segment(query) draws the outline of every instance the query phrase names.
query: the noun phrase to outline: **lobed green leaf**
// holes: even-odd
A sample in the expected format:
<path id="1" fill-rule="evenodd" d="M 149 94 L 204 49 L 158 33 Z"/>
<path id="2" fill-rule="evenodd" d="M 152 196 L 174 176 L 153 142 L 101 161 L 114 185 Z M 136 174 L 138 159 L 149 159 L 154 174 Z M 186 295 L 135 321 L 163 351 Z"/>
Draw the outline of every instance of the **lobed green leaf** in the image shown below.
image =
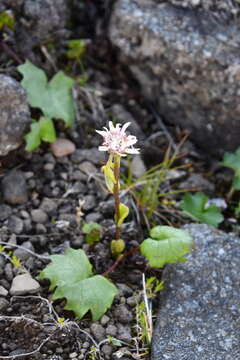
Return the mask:
<path id="1" fill-rule="evenodd" d="M 28 100 L 31 106 L 41 109 L 44 115 L 51 118 L 61 119 L 65 122 L 66 126 L 72 126 L 75 116 L 74 104 L 71 92 L 74 82 L 70 77 L 66 76 L 63 72 L 59 72 L 48 82 L 45 72 L 37 67 L 28 60 L 24 64 L 19 66 L 18 70 L 23 76 L 21 83 L 23 87 L 27 92 Z"/>
<path id="2" fill-rule="evenodd" d="M 51 256 L 52 263 L 45 268 L 39 275 L 40 279 L 47 278 L 51 281 L 50 290 L 56 289 L 53 295 L 54 300 L 61 298 L 66 298 L 67 302 L 65 308 L 73 311 L 80 320 L 89 310 L 92 313 L 93 321 L 98 320 L 106 311 L 111 305 L 114 298 L 118 292 L 117 288 L 108 280 L 102 276 L 98 275 L 93 276 L 92 270 L 92 266 L 89 261 L 83 250 L 75 250 L 70 248 L 66 250 L 65 255 L 55 255 Z"/>
<path id="3" fill-rule="evenodd" d="M 209 199 L 206 195 L 200 192 L 199 193 L 193 194 L 186 194 L 183 198 L 182 202 L 180 206 L 184 211 L 195 219 L 201 222 L 217 227 L 219 223 L 223 221 L 225 219 L 224 218 L 219 209 L 219 208 L 214 205 L 208 206 L 207 207 L 207 203 Z"/>
<path id="4" fill-rule="evenodd" d="M 151 230 L 150 235 L 151 237 L 144 240 L 140 246 L 140 250 L 143 255 L 147 258 L 151 267 L 161 268 L 166 264 L 187 261 L 185 256 L 189 253 L 193 245 L 192 237 L 186 231 L 168 226 L 156 226 Z"/>

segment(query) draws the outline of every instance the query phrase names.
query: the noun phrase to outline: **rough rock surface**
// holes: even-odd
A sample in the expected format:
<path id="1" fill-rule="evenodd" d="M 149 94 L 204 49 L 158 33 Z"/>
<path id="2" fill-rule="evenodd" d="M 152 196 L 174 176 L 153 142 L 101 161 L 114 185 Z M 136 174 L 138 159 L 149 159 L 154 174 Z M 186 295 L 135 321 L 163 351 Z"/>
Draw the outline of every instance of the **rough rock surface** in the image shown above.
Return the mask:
<path id="1" fill-rule="evenodd" d="M 229 1 L 223 0 L 155 0 L 155 2 L 160 3 L 167 2 L 179 7 L 196 8 L 201 8 L 212 11 L 213 12 L 219 12 L 234 15 L 238 14 L 240 9 L 239 2 L 238 0 L 233 0 Z"/>
<path id="2" fill-rule="evenodd" d="M 194 236 L 196 248 L 189 257 L 188 262 L 167 266 L 164 271 L 163 278 L 165 282 L 165 288 L 160 297 L 160 307 L 153 340 L 152 355 L 152 360 L 228 360 L 239 359 L 240 349 L 239 321 L 240 311 L 240 294 L 239 290 L 240 284 L 239 272 L 240 250 L 240 239 L 236 237 L 217 230 L 209 226 L 192 224 L 184 227 Z"/>
<path id="3" fill-rule="evenodd" d="M 31 51 L 31 49 L 57 39 L 64 39 L 67 33 L 65 28 L 69 13 L 68 8 L 68 0 L 24 0 L 17 2 L 13 0 L 8 0 L 8 4 L 15 14 L 16 18 L 20 20 L 17 24 L 16 40 L 19 44 L 18 51 L 25 56 L 26 52 Z M 18 16 L 20 12 L 21 17 Z"/>
<path id="4" fill-rule="evenodd" d="M 27 106 L 26 94 L 25 92 L 18 82 L 8 76 L 2 75 L 0 74 L 0 141 L 0 156 L 4 156 L 8 154 L 11 150 L 17 149 L 23 140 L 23 136 L 28 126 L 31 122 L 30 114 L 28 104 Z"/>
<path id="5" fill-rule="evenodd" d="M 150 1 L 118 0 L 112 15 L 109 34 L 113 43 L 120 49 L 120 60 L 129 65 L 131 70 L 141 85 L 143 93 L 150 101 L 155 103 L 159 112 L 169 123 L 176 124 L 191 131 L 194 141 L 206 150 L 216 154 L 229 150 L 234 150 L 239 144 L 240 122 L 239 89 L 240 70 L 239 61 L 240 56 L 239 19 L 222 17 L 220 12 L 216 14 L 208 10 L 176 7 L 168 3 L 161 3 Z"/>

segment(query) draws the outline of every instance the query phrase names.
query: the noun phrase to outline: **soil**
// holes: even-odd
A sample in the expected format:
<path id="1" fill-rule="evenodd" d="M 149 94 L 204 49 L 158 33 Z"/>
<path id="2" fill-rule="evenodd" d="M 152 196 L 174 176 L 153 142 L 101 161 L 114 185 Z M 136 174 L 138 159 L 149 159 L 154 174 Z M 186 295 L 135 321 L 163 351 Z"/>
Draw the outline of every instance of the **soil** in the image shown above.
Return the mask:
<path id="1" fill-rule="evenodd" d="M 74 95 L 77 109 L 77 118 L 74 128 L 66 131 L 59 121 L 57 125 L 59 138 L 69 138 L 75 145 L 77 150 L 71 155 L 57 158 L 53 156 L 51 149 L 47 144 L 32 153 L 28 153 L 22 148 L 1 159 L 1 176 L 3 180 L 12 171 L 18 171 L 17 176 L 23 176 L 26 182 L 27 200 L 15 205 L 9 203 L 3 195 L 0 206 L 0 241 L 9 243 L 6 249 L 17 252 L 22 264 L 41 285 L 39 292 L 32 295 L 12 296 L 9 292 L 13 278 L 21 271 L 4 257 L 0 256 L 0 285 L 8 291 L 7 295 L 0 296 L 0 359 L 47 359 L 51 360 L 72 359 L 150 359 L 150 350 L 141 335 L 141 329 L 137 323 L 136 304 L 143 301 L 142 282 L 142 272 L 147 277 L 153 276 L 161 280 L 161 271 L 149 269 L 143 257 L 136 253 L 126 258 L 108 276 L 119 287 L 119 294 L 114 301 L 112 308 L 98 321 L 93 324 L 89 313 L 82 321 L 76 321 L 72 312 L 64 310 L 65 300 L 52 303 L 48 280 L 38 280 L 37 275 L 49 262 L 49 256 L 53 254 L 62 254 L 66 248 L 71 247 L 77 249 L 82 248 L 88 255 L 97 274 L 101 274 L 107 271 L 114 263 L 109 244 L 114 235 L 114 226 L 113 217 L 114 209 L 112 197 L 105 189 L 100 169 L 106 158 L 96 150 L 101 141 L 95 131 L 114 118 L 134 122 L 141 149 L 142 158 L 147 168 L 161 162 L 168 148 L 173 152 L 186 134 L 181 130 L 166 127 L 154 110 L 154 105 L 145 102 L 134 79 L 125 67 L 117 62 L 117 51 L 111 47 L 105 33 L 111 3 L 86 1 L 81 26 L 77 26 L 77 20 L 73 15 L 70 33 L 72 38 L 84 37 L 89 39 L 87 55 L 84 61 L 84 67 L 89 79 L 85 88 L 76 86 Z M 231 181 L 231 173 L 220 168 L 217 160 L 208 160 L 186 139 L 180 150 L 181 155 L 175 164 L 181 166 L 187 165 L 186 169 L 176 171 L 161 186 L 161 191 L 177 190 L 183 181 L 192 188 L 203 189 L 212 197 L 222 197 Z M 129 192 L 122 199 L 131 206 L 129 217 L 123 227 L 122 236 L 127 244 L 126 252 L 138 246 L 148 233 L 148 224 L 171 224 L 180 226 L 187 221 L 174 206 L 159 203 L 157 215 L 146 221 L 143 207 L 139 207 Z M 75 78 L 79 77 L 80 71 L 79 67 L 66 58 L 66 42 L 56 38 L 54 47 L 49 47 L 47 59 L 38 46 L 30 49 L 24 58 L 34 58 L 37 65 L 43 68 L 51 78 L 55 71 L 50 58 L 56 65 L 57 69 L 63 69 Z M 0 56 L 2 72 L 19 80 L 20 76 L 17 72 L 18 58 L 22 59 L 24 55 L 19 53 L 14 33 L 9 33 L 9 40 Z M 82 221 L 94 221 L 101 224 L 104 229 L 101 241 L 93 246 L 86 244 L 82 230 Z M 200 175 L 194 183 L 191 182 L 192 173 Z M 58 317 L 67 319 L 63 325 L 57 321 Z M 154 312 L 158 301 L 155 297 L 152 302 Z M 182 195 L 175 195 L 172 199 L 178 202 Z M 126 162 L 122 170 L 126 175 L 128 166 Z M 16 246 L 29 248 L 30 252 L 26 252 Z M 231 227 L 226 221 L 222 228 Z M 117 344 L 111 338 L 120 340 Z"/>

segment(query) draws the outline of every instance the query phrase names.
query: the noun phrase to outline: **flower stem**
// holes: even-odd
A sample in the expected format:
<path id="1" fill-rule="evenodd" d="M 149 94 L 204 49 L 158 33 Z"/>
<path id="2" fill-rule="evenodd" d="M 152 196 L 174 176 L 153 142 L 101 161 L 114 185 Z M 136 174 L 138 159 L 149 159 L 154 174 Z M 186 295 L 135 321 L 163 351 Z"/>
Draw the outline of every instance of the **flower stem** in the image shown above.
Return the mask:
<path id="1" fill-rule="evenodd" d="M 118 222 L 120 218 L 120 198 L 119 194 L 120 186 L 119 178 L 120 172 L 120 157 L 119 155 L 115 155 L 114 158 L 114 172 L 115 182 L 113 192 L 113 194 L 115 202 L 115 217 L 116 229 L 115 238 L 116 240 L 120 240 L 120 236 L 121 232 L 120 225 L 119 227 Z"/>

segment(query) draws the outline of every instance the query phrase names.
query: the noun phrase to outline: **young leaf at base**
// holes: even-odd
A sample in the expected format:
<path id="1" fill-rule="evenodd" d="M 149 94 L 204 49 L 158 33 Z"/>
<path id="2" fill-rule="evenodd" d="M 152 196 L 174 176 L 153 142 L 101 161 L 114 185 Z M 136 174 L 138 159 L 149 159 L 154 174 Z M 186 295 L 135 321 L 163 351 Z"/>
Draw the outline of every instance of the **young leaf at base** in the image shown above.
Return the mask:
<path id="1" fill-rule="evenodd" d="M 90 310 L 94 321 L 99 319 L 111 305 L 114 298 L 118 292 L 117 288 L 108 280 L 102 276 L 98 275 L 93 276 L 92 270 L 92 266 L 83 250 L 75 250 L 70 248 L 66 250 L 65 255 L 53 255 L 50 257 L 53 262 L 49 265 L 40 273 L 39 278 L 47 278 L 51 281 L 50 290 L 54 290 L 53 299 L 66 298 L 67 302 L 65 308 L 74 311 L 78 319 L 80 319 Z"/>
<path id="2" fill-rule="evenodd" d="M 117 225 L 120 226 L 121 226 L 126 217 L 128 216 L 129 212 L 129 208 L 125 205 L 122 203 L 120 203 L 119 210 L 120 216 L 117 222 Z"/>
<path id="3" fill-rule="evenodd" d="M 186 231 L 178 229 L 168 226 L 156 226 L 151 230 L 150 235 L 151 237 L 144 240 L 140 246 L 140 250 L 143 255 L 147 258 L 151 267 L 160 268 L 167 264 L 186 261 L 185 255 L 189 253 L 193 245 L 192 237 Z"/>

